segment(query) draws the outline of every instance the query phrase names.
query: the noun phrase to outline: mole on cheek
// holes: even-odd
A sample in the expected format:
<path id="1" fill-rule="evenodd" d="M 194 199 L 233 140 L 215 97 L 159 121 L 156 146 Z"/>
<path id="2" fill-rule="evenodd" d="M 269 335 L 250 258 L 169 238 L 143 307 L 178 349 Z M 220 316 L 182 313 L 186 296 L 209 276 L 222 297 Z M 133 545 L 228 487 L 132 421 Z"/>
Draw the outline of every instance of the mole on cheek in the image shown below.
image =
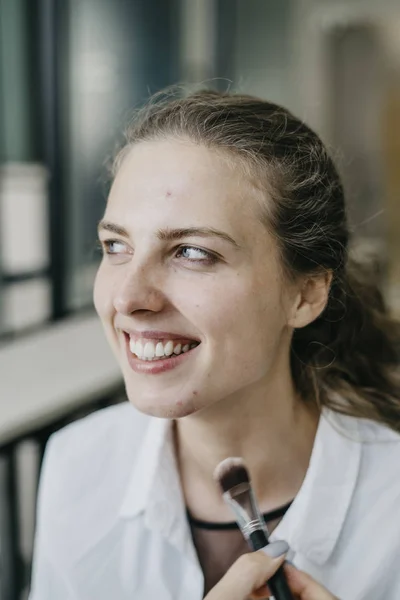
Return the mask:
<path id="1" fill-rule="evenodd" d="M 170 197 L 172 194 L 172 192 L 168 190 L 166 192 L 166 197 Z"/>

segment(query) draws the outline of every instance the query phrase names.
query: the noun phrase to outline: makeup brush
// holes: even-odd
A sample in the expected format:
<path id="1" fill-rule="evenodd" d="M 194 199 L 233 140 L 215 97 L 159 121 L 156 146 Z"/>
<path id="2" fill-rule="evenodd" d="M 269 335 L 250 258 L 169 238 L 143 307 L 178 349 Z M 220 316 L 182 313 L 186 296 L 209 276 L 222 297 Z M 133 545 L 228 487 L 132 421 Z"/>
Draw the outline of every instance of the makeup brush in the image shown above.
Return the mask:
<path id="1" fill-rule="evenodd" d="M 251 550 L 256 551 L 264 547 L 268 544 L 269 533 L 266 525 L 255 498 L 248 471 L 242 458 L 227 458 L 216 467 L 214 477 L 220 486 L 224 500 L 231 507 L 238 525 Z M 268 586 L 276 600 L 294 600 L 288 585 L 283 568 L 281 566 L 268 582 Z"/>

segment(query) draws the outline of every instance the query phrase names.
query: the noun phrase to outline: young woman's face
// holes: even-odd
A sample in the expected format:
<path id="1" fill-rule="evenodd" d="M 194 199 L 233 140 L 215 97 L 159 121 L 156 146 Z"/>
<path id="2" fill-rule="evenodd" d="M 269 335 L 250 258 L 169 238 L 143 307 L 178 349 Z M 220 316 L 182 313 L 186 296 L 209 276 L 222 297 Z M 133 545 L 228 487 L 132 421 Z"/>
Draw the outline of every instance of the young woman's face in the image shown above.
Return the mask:
<path id="1" fill-rule="evenodd" d="M 96 309 L 102 321 L 109 341 L 121 366 L 129 399 L 140 411 L 160 417 L 177 418 L 207 408 L 225 398 L 245 398 L 247 389 L 266 388 L 269 379 L 287 359 L 289 340 L 287 320 L 294 296 L 282 282 L 276 244 L 258 217 L 261 195 L 248 181 L 238 165 L 231 164 L 221 153 L 187 141 L 170 139 L 137 143 L 127 154 L 115 178 L 99 233 L 105 253 L 96 280 L 94 295 Z"/>

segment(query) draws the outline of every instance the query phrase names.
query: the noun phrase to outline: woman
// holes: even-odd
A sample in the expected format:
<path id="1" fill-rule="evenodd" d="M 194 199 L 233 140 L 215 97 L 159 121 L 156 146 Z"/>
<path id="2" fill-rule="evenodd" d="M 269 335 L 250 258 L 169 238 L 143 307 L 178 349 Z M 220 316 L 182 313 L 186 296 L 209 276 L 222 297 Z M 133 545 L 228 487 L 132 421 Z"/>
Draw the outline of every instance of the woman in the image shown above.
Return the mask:
<path id="1" fill-rule="evenodd" d="M 200 599 L 216 586 L 233 562 L 248 549 L 212 476 L 217 463 L 229 456 L 242 456 L 246 462 L 273 540 L 282 539 L 289 543 L 288 559 L 343 600 L 399 600 L 400 588 L 397 558 L 400 547 L 400 397 L 396 345 L 399 327 L 387 315 L 379 292 L 348 259 L 348 232 L 343 190 L 332 160 L 317 135 L 284 108 L 247 96 L 201 92 L 182 98 L 153 102 L 139 113 L 115 162 L 113 182 L 99 233 L 104 256 L 96 278 L 94 303 L 121 369 L 130 403 L 101 411 L 55 434 L 47 449 L 40 488 L 32 600 L 75 598 Z"/>

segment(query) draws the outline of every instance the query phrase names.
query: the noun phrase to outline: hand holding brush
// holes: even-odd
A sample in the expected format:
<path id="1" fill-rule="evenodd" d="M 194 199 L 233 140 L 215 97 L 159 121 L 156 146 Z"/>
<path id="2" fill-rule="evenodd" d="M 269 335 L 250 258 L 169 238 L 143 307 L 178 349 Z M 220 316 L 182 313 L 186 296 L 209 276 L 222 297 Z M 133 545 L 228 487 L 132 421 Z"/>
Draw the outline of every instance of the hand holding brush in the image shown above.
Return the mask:
<path id="1" fill-rule="evenodd" d="M 269 544 L 260 551 L 241 556 L 232 566 L 221 580 L 209 593 L 204 600 L 261 600 L 269 597 L 270 593 L 267 581 L 275 574 L 277 569 L 283 565 L 288 546 L 286 542 L 279 541 Z M 323 587 L 308 575 L 290 565 L 284 566 L 290 588 L 296 600 L 338 600 Z"/>

